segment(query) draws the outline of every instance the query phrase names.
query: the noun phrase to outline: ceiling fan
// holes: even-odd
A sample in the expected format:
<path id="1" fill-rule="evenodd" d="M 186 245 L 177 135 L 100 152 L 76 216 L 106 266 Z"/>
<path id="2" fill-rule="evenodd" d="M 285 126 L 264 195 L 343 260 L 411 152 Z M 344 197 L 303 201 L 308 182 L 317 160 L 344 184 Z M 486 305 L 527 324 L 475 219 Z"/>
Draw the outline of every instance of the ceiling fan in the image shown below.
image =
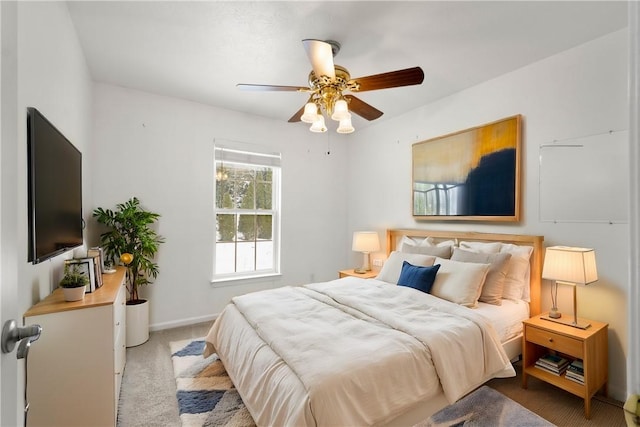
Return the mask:
<path id="1" fill-rule="evenodd" d="M 313 39 L 306 39 L 302 41 L 313 70 L 308 75 L 309 87 L 250 84 L 237 84 L 238 89 L 250 91 L 292 91 L 309 93 L 309 101 L 290 118 L 289 122 L 301 122 L 312 123 L 310 130 L 314 132 L 323 132 L 327 131 L 323 113 L 335 120 L 341 122 L 336 132 L 343 133 L 350 133 L 354 131 L 351 121 L 350 111 L 370 121 L 379 118 L 383 112 L 352 95 L 344 92 L 359 92 L 421 84 L 424 79 L 424 71 L 419 67 L 415 67 L 352 79 L 347 69 L 339 65 L 334 64 L 333 57 L 340 51 L 340 44 L 332 40 L 325 41 Z"/>

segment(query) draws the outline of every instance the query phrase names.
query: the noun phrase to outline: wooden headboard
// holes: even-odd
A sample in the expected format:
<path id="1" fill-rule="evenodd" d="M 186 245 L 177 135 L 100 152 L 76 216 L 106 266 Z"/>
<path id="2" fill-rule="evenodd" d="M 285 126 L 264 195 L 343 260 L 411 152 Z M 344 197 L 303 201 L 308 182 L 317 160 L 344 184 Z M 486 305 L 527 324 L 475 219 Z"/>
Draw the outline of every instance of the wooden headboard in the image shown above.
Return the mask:
<path id="1" fill-rule="evenodd" d="M 544 236 L 509 234 L 468 232 L 433 230 L 403 229 L 389 229 L 386 234 L 387 246 L 387 255 L 396 250 L 396 246 L 403 236 L 424 238 L 431 237 L 439 241 L 444 240 L 491 242 L 500 242 L 509 243 L 522 246 L 533 246 L 533 251 L 530 260 L 530 315 L 533 316 L 541 313 L 541 279 L 544 251 Z"/>

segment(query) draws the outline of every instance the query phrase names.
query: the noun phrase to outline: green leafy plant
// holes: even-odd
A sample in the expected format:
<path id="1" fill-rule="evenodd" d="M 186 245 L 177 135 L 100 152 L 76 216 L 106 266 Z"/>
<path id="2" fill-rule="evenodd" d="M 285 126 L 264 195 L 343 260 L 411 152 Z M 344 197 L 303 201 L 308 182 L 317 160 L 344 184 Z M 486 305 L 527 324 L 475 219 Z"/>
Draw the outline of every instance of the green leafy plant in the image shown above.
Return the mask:
<path id="1" fill-rule="evenodd" d="M 89 284 L 89 277 L 79 270 L 77 265 L 72 265 L 66 264 L 64 270 L 64 275 L 60 282 L 59 281 L 59 286 L 63 288 L 72 288 L 83 287 Z"/>
<path id="2" fill-rule="evenodd" d="M 140 301 L 138 290 L 139 286 L 152 283 L 151 279 L 155 279 L 159 272 L 158 264 L 154 261 L 160 244 L 164 242 L 164 238 L 160 236 L 150 226 L 158 220 L 160 215 L 143 209 L 138 198 L 134 197 L 129 200 L 116 206 L 116 210 L 97 208 L 93 211 L 93 215 L 99 223 L 104 225 L 110 229 L 100 235 L 100 243 L 105 253 L 106 258 L 117 264 L 122 254 L 128 253 L 134 256 L 131 262 L 126 265 L 128 272 L 126 281 L 129 294 L 128 304 L 134 304 Z"/>

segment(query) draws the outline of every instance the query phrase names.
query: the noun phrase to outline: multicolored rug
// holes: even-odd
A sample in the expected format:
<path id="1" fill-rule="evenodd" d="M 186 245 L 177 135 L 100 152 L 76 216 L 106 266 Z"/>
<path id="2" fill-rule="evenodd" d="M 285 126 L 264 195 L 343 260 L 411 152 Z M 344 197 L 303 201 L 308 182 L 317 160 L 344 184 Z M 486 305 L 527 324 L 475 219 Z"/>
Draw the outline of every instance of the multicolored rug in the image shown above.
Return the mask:
<path id="1" fill-rule="evenodd" d="M 171 354 L 177 389 L 177 397 L 182 427 L 254 427 L 255 423 L 252 418 L 230 380 L 222 363 L 215 354 L 205 359 L 202 355 L 205 341 L 201 338 L 194 340 L 185 340 L 170 343 Z"/>
<path id="2" fill-rule="evenodd" d="M 554 425 L 493 389 L 487 386 L 483 386 L 453 404 L 444 408 L 414 427 L 460 427 L 465 426 L 472 427 L 509 427 L 513 426 L 526 427 L 554 427 Z"/>
<path id="3" fill-rule="evenodd" d="M 200 338 L 193 340 L 185 340 L 170 343 L 174 373 L 176 379 L 178 404 L 183 427 L 255 427 L 255 423 L 230 380 L 221 362 L 215 354 L 205 359 L 202 355 L 204 340 Z M 552 424 L 488 386 L 482 386 L 459 401 L 437 412 L 429 418 L 413 427 L 509 427 L 513 426 L 526 427 L 555 427 Z"/>

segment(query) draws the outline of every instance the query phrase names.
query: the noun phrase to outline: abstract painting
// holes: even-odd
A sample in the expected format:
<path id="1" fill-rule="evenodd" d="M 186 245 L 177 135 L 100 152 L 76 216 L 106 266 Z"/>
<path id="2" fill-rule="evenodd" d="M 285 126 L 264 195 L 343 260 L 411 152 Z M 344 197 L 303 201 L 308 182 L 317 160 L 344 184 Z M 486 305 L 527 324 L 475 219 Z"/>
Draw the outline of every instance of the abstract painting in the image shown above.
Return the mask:
<path id="1" fill-rule="evenodd" d="M 419 220 L 519 221 L 520 213 L 520 168 L 521 116 L 517 115 L 497 121 L 413 144 L 412 149 L 412 215 Z"/>

